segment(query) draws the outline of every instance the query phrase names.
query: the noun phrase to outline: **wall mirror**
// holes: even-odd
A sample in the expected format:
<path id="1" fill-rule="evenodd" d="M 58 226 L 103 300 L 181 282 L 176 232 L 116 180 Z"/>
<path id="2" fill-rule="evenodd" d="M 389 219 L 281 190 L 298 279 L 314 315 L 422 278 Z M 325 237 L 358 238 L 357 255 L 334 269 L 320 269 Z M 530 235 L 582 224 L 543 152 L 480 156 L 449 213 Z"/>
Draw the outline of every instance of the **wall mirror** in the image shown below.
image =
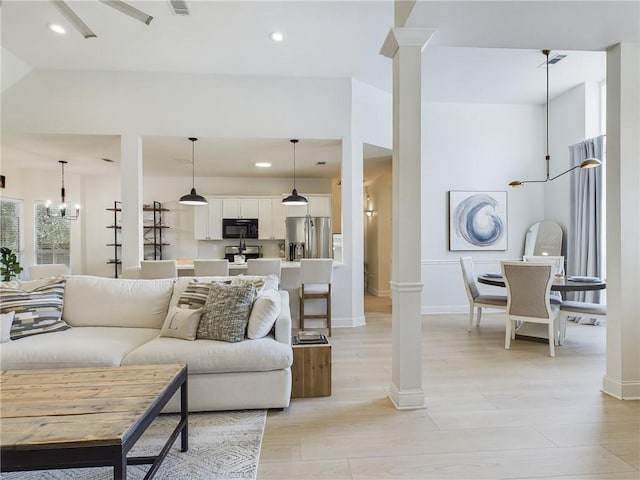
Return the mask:
<path id="1" fill-rule="evenodd" d="M 524 255 L 529 256 L 560 256 L 562 251 L 563 231 L 558 223 L 551 221 L 541 221 L 531 226 L 527 232 L 525 239 L 525 248 Z"/>

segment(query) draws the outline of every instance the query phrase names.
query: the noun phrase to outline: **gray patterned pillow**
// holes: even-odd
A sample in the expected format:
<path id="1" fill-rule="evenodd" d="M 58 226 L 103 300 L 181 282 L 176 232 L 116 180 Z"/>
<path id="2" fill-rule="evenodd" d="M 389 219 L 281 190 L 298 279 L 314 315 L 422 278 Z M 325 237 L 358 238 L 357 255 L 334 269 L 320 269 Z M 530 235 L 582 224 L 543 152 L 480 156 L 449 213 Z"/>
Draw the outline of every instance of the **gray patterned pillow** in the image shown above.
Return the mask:
<path id="1" fill-rule="evenodd" d="M 29 291 L 8 286 L 0 287 L 0 313 L 4 314 L 12 311 L 15 312 L 10 334 L 12 340 L 16 340 L 27 336 L 57 331 L 65 330 L 70 327 L 61 319 L 63 306 L 64 290 L 66 280 L 58 280 Z"/>
<path id="2" fill-rule="evenodd" d="M 244 340 L 249 316 L 255 296 L 255 286 L 250 283 L 232 285 L 213 283 L 210 288 L 210 292 L 203 310 L 197 332 L 196 338 L 203 339 L 220 340 L 230 342 L 239 342 Z"/>

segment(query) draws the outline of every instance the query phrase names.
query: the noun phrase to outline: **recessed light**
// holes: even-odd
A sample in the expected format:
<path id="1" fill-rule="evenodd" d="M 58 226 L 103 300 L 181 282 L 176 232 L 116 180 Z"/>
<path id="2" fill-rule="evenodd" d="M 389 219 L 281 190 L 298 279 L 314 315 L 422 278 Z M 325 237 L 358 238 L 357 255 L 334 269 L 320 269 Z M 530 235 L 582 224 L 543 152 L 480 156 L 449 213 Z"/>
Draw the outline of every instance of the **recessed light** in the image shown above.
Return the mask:
<path id="1" fill-rule="evenodd" d="M 284 36 L 283 32 L 279 31 L 273 31 L 275 32 L 271 32 L 269 36 L 273 42 L 279 43 L 283 41 L 284 40 Z"/>
<path id="2" fill-rule="evenodd" d="M 256 167 L 263 168 L 268 168 L 272 166 L 272 164 L 268 162 L 256 162 L 255 165 Z"/>
<path id="3" fill-rule="evenodd" d="M 49 23 L 51 24 L 48 24 L 48 28 L 52 31 L 58 34 L 62 34 L 61 35 L 66 33 L 65 28 L 58 24 Z"/>

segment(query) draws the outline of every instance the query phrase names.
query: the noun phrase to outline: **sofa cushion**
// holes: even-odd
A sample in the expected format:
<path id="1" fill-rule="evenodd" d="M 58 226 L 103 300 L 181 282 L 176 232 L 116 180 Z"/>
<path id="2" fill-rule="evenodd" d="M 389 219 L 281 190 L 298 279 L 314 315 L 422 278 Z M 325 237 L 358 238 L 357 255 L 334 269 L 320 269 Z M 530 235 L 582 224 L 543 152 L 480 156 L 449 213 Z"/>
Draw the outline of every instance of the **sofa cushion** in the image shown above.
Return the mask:
<path id="1" fill-rule="evenodd" d="M 173 279 L 142 280 L 138 279 L 117 279 L 89 276 L 70 276 L 67 280 L 64 301 L 63 318 L 70 326 L 96 326 L 119 327 L 152 328 L 161 329 L 164 323 L 173 290 Z"/>
<path id="2" fill-rule="evenodd" d="M 175 306 L 169 308 L 168 314 L 159 336 L 178 338 L 185 340 L 195 340 L 197 331 L 201 316 L 202 308 L 195 309 L 185 308 Z"/>
<path id="3" fill-rule="evenodd" d="M 10 333 L 12 340 L 20 339 L 32 335 L 47 333 L 68 329 L 68 325 L 61 319 L 65 285 L 65 280 L 54 280 L 56 281 L 28 290 L 7 286 L 0 287 L 0 313 L 15 312 Z"/>
<path id="4" fill-rule="evenodd" d="M 159 337 L 135 349 L 124 358 L 123 365 L 174 364 L 186 363 L 190 374 L 271 371 L 289 368 L 292 363 L 292 351 L 291 346 L 277 341 L 270 335 L 261 339 L 232 343 L 221 341 L 198 339 L 192 342 L 173 338 Z M 217 394 L 214 390 L 211 395 Z"/>
<path id="5" fill-rule="evenodd" d="M 256 298 L 253 304 L 249 318 L 247 328 L 247 335 L 249 339 L 255 339 L 264 337 L 270 332 L 281 311 L 281 298 L 279 292 L 275 290 L 265 290 L 264 293 Z"/>
<path id="6" fill-rule="evenodd" d="M 99 327 L 74 327 L 67 330 L 40 335 L 31 336 L 18 341 L 2 344 L 0 351 L 0 361 L 3 369 L 32 369 L 78 367 L 111 366 L 119 366 L 124 356 L 131 351 L 158 336 L 157 329 Z"/>
<path id="7" fill-rule="evenodd" d="M 197 338 L 233 342 L 239 342 L 244 339 L 249 316 L 255 296 L 255 286 L 251 283 L 245 283 L 238 285 L 230 285 L 212 282 L 210 292 L 203 310 L 197 332 Z"/>

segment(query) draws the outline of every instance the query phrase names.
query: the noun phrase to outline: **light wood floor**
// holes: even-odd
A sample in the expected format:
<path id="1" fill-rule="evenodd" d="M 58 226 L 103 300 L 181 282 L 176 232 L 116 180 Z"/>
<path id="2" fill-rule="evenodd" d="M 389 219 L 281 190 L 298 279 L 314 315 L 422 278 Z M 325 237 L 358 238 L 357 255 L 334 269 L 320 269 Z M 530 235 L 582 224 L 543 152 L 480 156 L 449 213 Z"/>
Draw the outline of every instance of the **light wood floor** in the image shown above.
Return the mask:
<path id="1" fill-rule="evenodd" d="M 510 351 L 504 350 L 504 314 L 486 315 L 480 328 L 466 334 L 467 315 L 423 316 L 422 362 L 426 409 L 397 411 L 386 397 L 391 375 L 391 315 L 377 312 L 384 306 L 377 302 L 367 313 L 367 325 L 359 328 L 333 330 L 333 393 L 331 397 L 292 400 L 289 410 L 268 413 L 257 479 L 537 479 L 542 478 L 591 480 L 640 479 L 640 402 L 618 401 L 599 392 L 605 367 L 605 327 L 572 324 L 568 326 L 566 346 L 557 347 L 557 357 L 549 358 L 547 344 L 515 340 Z"/>

